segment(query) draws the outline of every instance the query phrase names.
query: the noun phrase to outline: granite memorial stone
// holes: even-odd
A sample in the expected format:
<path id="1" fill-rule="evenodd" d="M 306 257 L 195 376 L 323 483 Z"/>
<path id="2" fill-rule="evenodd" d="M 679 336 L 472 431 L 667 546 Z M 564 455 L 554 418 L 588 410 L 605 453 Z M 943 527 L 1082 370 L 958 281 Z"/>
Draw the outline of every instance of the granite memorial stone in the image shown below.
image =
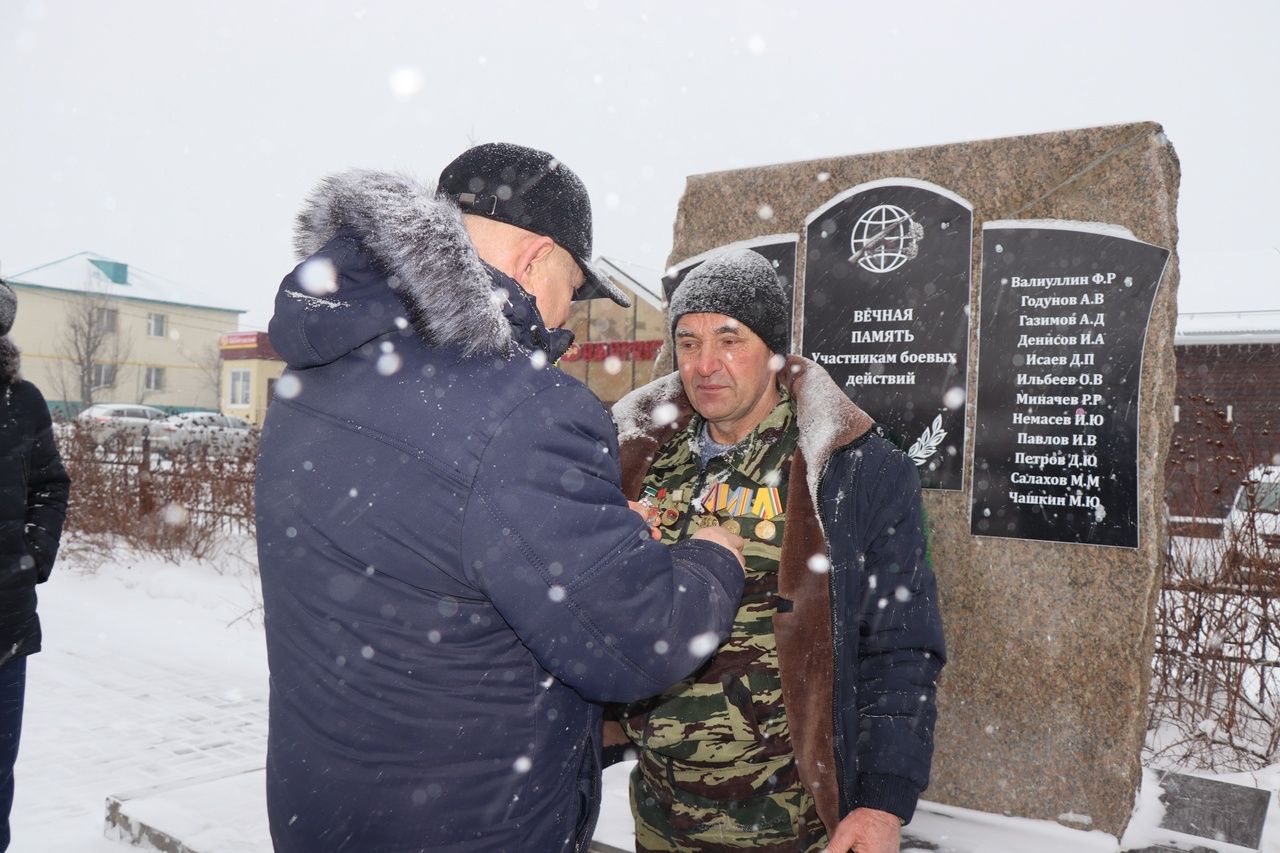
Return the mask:
<path id="1" fill-rule="evenodd" d="M 1140 359 L 1119 367 L 1137 387 L 1136 548 L 1088 548 L 1049 540 L 972 535 L 972 497 L 964 491 L 926 490 L 931 557 L 938 576 L 949 658 L 940 686 L 933 773 L 925 798 L 955 806 L 1084 826 L 1120 837 L 1130 818 L 1140 777 L 1154 632 L 1154 611 L 1164 551 L 1163 472 L 1171 434 L 1175 380 L 1173 351 L 1178 265 L 1173 253 L 1153 299 Z M 999 220 L 1042 219 L 1114 223 L 1145 244 L 1175 248 L 1179 162 L 1158 124 L 1141 123 L 823 159 L 690 177 L 676 214 L 672 263 L 720 246 L 779 232 L 800 232 L 799 258 L 807 259 L 806 219 L 841 193 L 885 179 L 918 181 L 940 187 L 971 204 L 974 228 Z M 967 364 L 963 463 L 966 488 L 972 483 L 978 358 Z M 978 353 L 978 340 L 986 341 L 976 287 L 967 302 L 973 322 L 966 347 L 948 343 L 928 351 Z M 798 315 L 793 335 L 809 356 L 813 340 Z M 797 274 L 796 301 L 803 306 L 809 286 L 803 261 Z M 865 385 L 850 388 L 854 401 L 872 403 Z M 845 263 L 854 253 L 850 230 L 841 249 Z M 928 249 L 931 233 L 927 226 L 918 252 Z M 980 246 L 968 247 L 976 264 Z"/>

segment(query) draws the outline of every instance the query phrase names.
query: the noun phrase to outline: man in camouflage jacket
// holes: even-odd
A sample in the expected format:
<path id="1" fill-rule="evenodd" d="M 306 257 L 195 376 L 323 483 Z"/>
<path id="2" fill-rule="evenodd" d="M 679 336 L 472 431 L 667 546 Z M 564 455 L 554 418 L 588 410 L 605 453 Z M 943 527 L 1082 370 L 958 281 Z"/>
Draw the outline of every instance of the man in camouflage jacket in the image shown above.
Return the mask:
<path id="1" fill-rule="evenodd" d="M 870 417 L 849 401 L 821 367 L 802 357 L 785 358 L 787 324 L 784 295 L 770 263 L 754 252 L 740 251 L 711 259 L 693 271 L 674 294 L 669 313 L 678 371 L 633 392 L 614 408 L 625 494 L 647 506 L 664 543 L 678 542 L 704 525 L 723 524 L 746 538 L 747 586 L 731 635 L 706 666 L 662 694 L 625 710 L 624 729 L 641 753 L 630 787 L 639 851 L 734 850 L 896 852 L 900 833 L 928 782 L 935 716 L 935 685 L 945 657 L 934 575 L 927 561 L 918 475 L 910 459 L 884 439 Z"/>

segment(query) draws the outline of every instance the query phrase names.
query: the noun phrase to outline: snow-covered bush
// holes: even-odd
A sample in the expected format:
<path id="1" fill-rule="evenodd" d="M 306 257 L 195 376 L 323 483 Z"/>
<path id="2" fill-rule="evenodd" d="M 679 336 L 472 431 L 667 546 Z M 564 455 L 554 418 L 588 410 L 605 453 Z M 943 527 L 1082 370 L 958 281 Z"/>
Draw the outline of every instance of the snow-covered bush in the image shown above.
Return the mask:
<path id="1" fill-rule="evenodd" d="M 1148 746 L 1151 763 L 1193 769 L 1232 771 L 1258 769 L 1280 761 L 1280 558 L 1263 550 L 1234 548 L 1222 516 L 1254 463 L 1266 456 L 1255 445 L 1269 443 L 1269 432 L 1240 430 L 1210 399 L 1195 397 L 1178 400 L 1184 417 L 1196 426 L 1174 440 L 1169 459 L 1169 487 L 1177 492 L 1169 502 L 1185 514 L 1172 516 L 1157 618 Z"/>

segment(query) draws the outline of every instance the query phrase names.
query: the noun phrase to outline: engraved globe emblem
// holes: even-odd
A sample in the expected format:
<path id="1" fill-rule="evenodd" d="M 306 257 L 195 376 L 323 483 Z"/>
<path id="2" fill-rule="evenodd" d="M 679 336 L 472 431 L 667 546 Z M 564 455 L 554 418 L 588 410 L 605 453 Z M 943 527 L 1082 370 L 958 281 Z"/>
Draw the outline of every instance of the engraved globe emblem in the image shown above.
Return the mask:
<path id="1" fill-rule="evenodd" d="M 906 210 L 892 204 L 881 204 L 869 209 L 859 217 L 854 226 L 851 238 L 852 260 L 867 271 L 878 274 L 890 272 L 899 268 L 918 254 L 919 241 L 923 238 L 923 227 L 915 221 Z"/>

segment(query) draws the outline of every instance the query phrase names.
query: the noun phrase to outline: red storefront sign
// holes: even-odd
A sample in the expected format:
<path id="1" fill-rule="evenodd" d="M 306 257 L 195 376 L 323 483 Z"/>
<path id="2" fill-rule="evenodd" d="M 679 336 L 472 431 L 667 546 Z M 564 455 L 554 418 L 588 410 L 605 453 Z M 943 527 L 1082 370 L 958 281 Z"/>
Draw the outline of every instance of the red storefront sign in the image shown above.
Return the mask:
<path id="1" fill-rule="evenodd" d="M 563 356 L 562 361 L 601 362 L 612 356 L 624 361 L 651 361 L 655 359 L 663 343 L 662 338 L 657 340 L 585 342 L 575 346 Z"/>

